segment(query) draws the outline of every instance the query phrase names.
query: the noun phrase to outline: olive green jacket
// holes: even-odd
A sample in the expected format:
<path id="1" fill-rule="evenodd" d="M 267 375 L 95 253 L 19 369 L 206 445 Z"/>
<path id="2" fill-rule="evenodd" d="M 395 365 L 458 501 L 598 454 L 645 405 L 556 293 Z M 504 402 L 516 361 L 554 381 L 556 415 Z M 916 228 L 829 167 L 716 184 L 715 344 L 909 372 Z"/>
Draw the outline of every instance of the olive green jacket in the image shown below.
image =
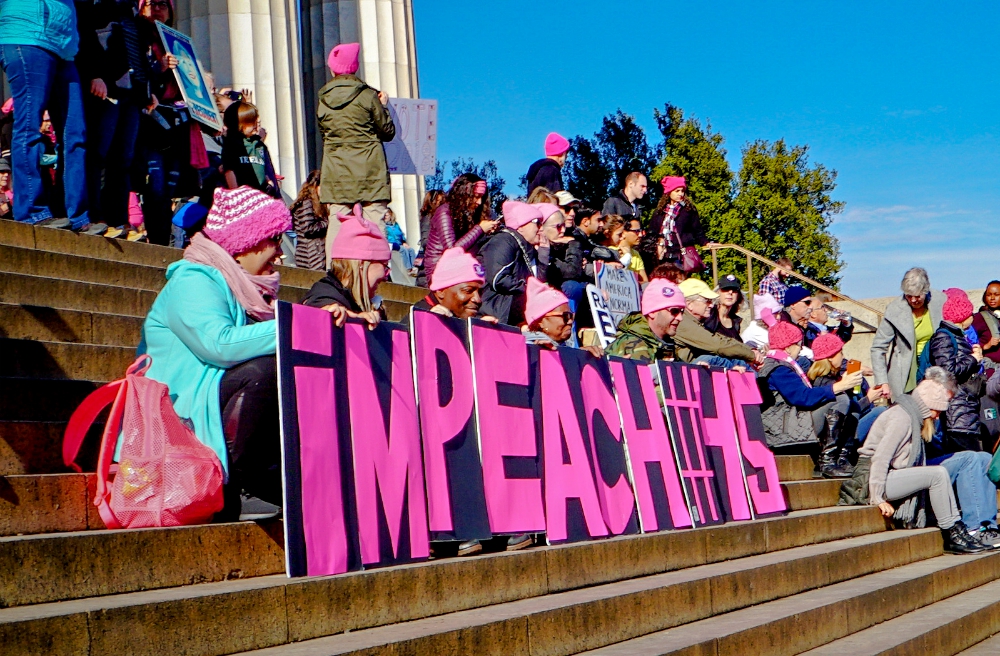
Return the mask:
<path id="1" fill-rule="evenodd" d="M 685 312 L 684 318 L 679 324 L 675 338 L 677 345 L 677 359 L 686 362 L 691 362 L 696 358 L 703 355 L 717 355 L 727 358 L 743 360 L 750 363 L 754 362 L 755 354 L 751 349 L 740 341 L 721 335 L 711 333 L 693 316 L 689 312 Z"/>
<path id="2" fill-rule="evenodd" d="M 340 75 L 335 77 L 320 90 L 317 118 L 324 145 L 319 199 L 324 203 L 352 204 L 358 202 L 391 201 L 390 177 L 382 142 L 392 141 L 396 132 L 389 110 L 380 103 L 377 92 L 354 75 Z"/>
<path id="3" fill-rule="evenodd" d="M 669 337 L 665 340 L 659 338 L 652 332 L 646 319 L 640 312 L 633 312 L 622 319 L 618 327 L 618 335 L 605 351 L 607 355 L 631 359 L 646 363 L 652 363 L 658 360 L 673 360 L 675 347 L 673 342 Z"/>

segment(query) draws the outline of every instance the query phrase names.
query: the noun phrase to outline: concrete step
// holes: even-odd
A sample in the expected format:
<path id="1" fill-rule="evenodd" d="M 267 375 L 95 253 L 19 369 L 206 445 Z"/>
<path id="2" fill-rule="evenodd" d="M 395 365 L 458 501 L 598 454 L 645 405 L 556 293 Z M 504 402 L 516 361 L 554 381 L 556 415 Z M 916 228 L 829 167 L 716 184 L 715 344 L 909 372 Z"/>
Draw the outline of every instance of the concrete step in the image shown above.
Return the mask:
<path id="1" fill-rule="evenodd" d="M 895 567 L 940 556 L 940 532 L 934 529 L 910 535 L 892 532 L 803 547 L 610 584 L 533 598 L 390 626 L 363 630 L 260 651 L 255 656 L 397 653 L 402 654 L 474 653 L 492 655 L 519 653 L 565 655 L 596 648 Z"/>
<path id="2" fill-rule="evenodd" d="M 78 531 L 106 528 L 92 503 L 96 482 L 95 474 L 74 474 L 18 475 L 0 477 L 0 536 Z"/>
<path id="3" fill-rule="evenodd" d="M 134 347 L 125 347 L 10 339 L 0 339 L 0 351 L 5 355 L 0 361 L 0 376 L 42 379 L 66 379 L 104 382 L 121 378 L 136 358 Z"/>
<path id="4" fill-rule="evenodd" d="M 995 656 L 1000 653 L 1000 634 L 997 634 L 961 652 L 958 656 Z"/>
<path id="5" fill-rule="evenodd" d="M 120 654 L 123 644 L 134 654 L 228 654 L 522 600 L 529 604 L 545 595 L 549 602 L 574 589 L 579 594 L 563 604 L 567 611 L 543 623 L 557 631 L 588 635 L 578 624 L 598 611 L 606 616 L 599 621 L 632 624 L 624 608 L 659 617 L 662 608 L 679 609 L 678 617 L 687 617 L 689 604 L 699 612 L 719 612 L 727 603 L 755 604 L 772 594 L 787 594 L 909 562 L 941 554 L 939 531 L 887 532 L 876 509 L 864 507 L 799 512 L 783 517 L 707 528 L 630 537 L 380 569 L 331 577 L 292 580 L 280 575 L 34 605 L 0 610 L 0 641 L 13 653 L 39 653 L 39 644 L 50 653 Z M 418 653 L 471 653 L 466 650 L 427 649 Z M 600 605 L 600 594 L 611 600 Z"/>
<path id="6" fill-rule="evenodd" d="M 786 494 L 789 510 L 800 510 L 833 506 L 837 505 L 841 484 L 841 480 L 825 479 L 812 479 L 810 480 L 793 481 L 782 483 L 782 487 Z"/>
<path id="7" fill-rule="evenodd" d="M 25 605 L 277 574 L 284 572 L 283 534 L 280 520 L 260 524 L 249 522 L 183 527 L 65 533 L 0 538 L 0 570 L 7 573 L 0 581 L 0 608 Z"/>
<path id="8" fill-rule="evenodd" d="M 63 464 L 61 453 L 65 422 L 36 422 L 0 421 L 0 476 L 28 474 L 40 474 L 61 473 L 69 471 Z M 103 425 L 95 423 L 90 432 L 77 459 L 77 463 L 86 471 L 94 471 Z"/>
<path id="9" fill-rule="evenodd" d="M 86 282 L 93 282 L 125 288 L 158 291 L 165 283 L 164 268 L 123 261 L 117 261 L 49 251 L 0 245 L 0 272 L 30 275 Z"/>
<path id="10" fill-rule="evenodd" d="M 779 478 L 783 482 L 806 481 L 812 480 L 814 465 L 812 459 L 807 455 L 776 455 L 775 458 L 778 470 Z"/>
<path id="11" fill-rule="evenodd" d="M 852 654 L 859 656 L 894 655 L 955 654 L 973 646 L 1000 630 L 1000 581 L 994 581 L 903 615 L 805 653 L 811 656 Z"/>
<path id="12" fill-rule="evenodd" d="M 139 342 L 143 320 L 137 317 L 34 306 L 0 303 L 0 337 L 45 341 L 135 347 Z"/>
<path id="13" fill-rule="evenodd" d="M 823 645 L 992 581 L 1000 575 L 1000 552 L 981 556 L 945 555 L 828 586 L 586 652 L 586 656 L 662 656 L 677 654 L 701 654 L 756 656 L 790 656 Z M 857 654 L 855 650 L 843 650 L 837 654 Z M 946 653 L 931 651 L 922 653 Z"/>
<path id="14" fill-rule="evenodd" d="M 102 381 L 71 380 L 63 379 L 41 379 L 0 377 L 0 421 L 22 421 L 37 422 L 42 421 L 65 422 L 86 396 L 96 389 Z M 114 378 L 121 378 L 120 374 Z"/>
<path id="15" fill-rule="evenodd" d="M 0 303 L 39 307 L 43 307 L 135 317 L 144 317 L 156 296 L 155 291 L 129 289 L 89 282 L 81 282 L 20 274 L 2 273 L 0 277 Z"/>

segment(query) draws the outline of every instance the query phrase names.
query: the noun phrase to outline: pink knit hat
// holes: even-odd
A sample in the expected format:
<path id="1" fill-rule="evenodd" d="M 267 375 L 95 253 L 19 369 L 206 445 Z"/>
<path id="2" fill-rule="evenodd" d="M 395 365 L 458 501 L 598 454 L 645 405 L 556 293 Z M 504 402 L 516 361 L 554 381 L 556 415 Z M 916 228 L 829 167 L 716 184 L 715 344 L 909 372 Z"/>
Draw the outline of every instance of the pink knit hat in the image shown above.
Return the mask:
<path id="1" fill-rule="evenodd" d="M 784 321 L 779 321 L 769 328 L 768 335 L 768 341 L 770 348 L 775 349 L 782 350 L 788 347 L 802 342 L 803 338 L 802 330 L 798 327 Z"/>
<path id="2" fill-rule="evenodd" d="M 390 247 L 386 239 L 377 225 L 363 217 L 361 204 L 355 203 L 352 214 L 337 213 L 337 219 L 341 222 L 340 229 L 333 242 L 330 255 L 331 259 L 338 259 L 380 262 L 388 262 L 391 257 Z"/>
<path id="3" fill-rule="evenodd" d="M 233 256 L 250 250 L 262 241 L 290 230 L 292 225 L 290 212 L 281 201 L 249 187 L 242 186 L 234 189 L 217 188 L 214 193 L 213 204 L 208 213 L 203 233 Z"/>
<path id="4" fill-rule="evenodd" d="M 560 291 L 540 281 L 534 277 L 529 277 L 527 283 L 525 316 L 526 324 L 530 326 L 561 305 L 569 303 L 568 298 Z"/>
<path id="5" fill-rule="evenodd" d="M 567 152 L 570 147 L 570 142 L 564 137 L 554 132 L 547 134 L 545 142 L 544 151 L 546 156 L 558 156 Z"/>
<path id="6" fill-rule="evenodd" d="M 832 357 L 843 350 L 844 342 L 834 333 L 827 332 L 820 335 L 814 340 L 811 347 L 814 356 L 813 361 L 825 360 Z"/>
<path id="7" fill-rule="evenodd" d="M 531 204 L 540 211 L 542 216 L 542 222 L 546 221 L 550 217 L 557 212 L 561 212 L 561 208 L 557 205 L 549 203 L 535 203 Z"/>
<path id="8" fill-rule="evenodd" d="M 938 382 L 926 379 L 918 384 L 914 390 L 913 394 L 919 397 L 922 402 L 931 410 L 935 410 L 939 412 L 947 411 L 951 395 L 948 390 Z"/>
<path id="9" fill-rule="evenodd" d="M 348 43 L 335 46 L 331 51 L 328 57 L 328 65 L 334 75 L 341 75 L 352 74 L 358 71 L 359 65 L 358 59 L 360 48 L 360 43 Z"/>
<path id="10" fill-rule="evenodd" d="M 676 307 L 685 308 L 685 296 L 677 285 L 665 279 L 656 279 L 647 284 L 641 298 L 641 310 L 643 315 L 648 316 L 661 310 Z"/>
<path id="11" fill-rule="evenodd" d="M 963 290 L 956 288 L 944 289 L 947 298 L 942 309 L 942 318 L 946 321 L 956 324 L 960 324 L 973 315 L 974 310 L 973 305 Z"/>
<path id="12" fill-rule="evenodd" d="M 465 253 L 461 247 L 454 247 L 445 250 L 439 259 L 432 275 L 429 288 L 433 291 L 438 291 L 456 285 L 469 282 L 485 283 L 485 269 L 472 255 Z"/>
<path id="13" fill-rule="evenodd" d="M 674 190 L 682 187 L 686 188 L 687 184 L 685 178 L 680 176 L 667 176 L 661 179 L 661 183 L 664 193 L 668 194 Z"/>
<path id="14" fill-rule="evenodd" d="M 533 221 L 542 222 L 542 213 L 536 205 L 532 205 L 519 201 L 514 201 L 508 200 L 503 203 L 502 207 L 503 215 L 506 227 L 515 230 Z"/>

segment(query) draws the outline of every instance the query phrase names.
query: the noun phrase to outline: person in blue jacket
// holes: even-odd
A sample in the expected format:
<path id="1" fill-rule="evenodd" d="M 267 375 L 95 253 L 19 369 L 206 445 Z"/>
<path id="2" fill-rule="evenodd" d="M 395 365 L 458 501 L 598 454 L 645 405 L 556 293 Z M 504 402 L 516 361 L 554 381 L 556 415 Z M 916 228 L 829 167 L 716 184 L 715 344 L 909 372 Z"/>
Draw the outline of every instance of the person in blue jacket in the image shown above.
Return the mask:
<path id="1" fill-rule="evenodd" d="M 176 413 L 191 424 L 198 439 L 215 451 L 226 473 L 225 507 L 219 519 L 236 519 L 239 515 L 241 490 L 270 503 L 281 504 L 281 482 L 274 309 L 280 277 L 273 267 L 282 234 L 291 227 L 291 215 L 282 202 L 247 186 L 231 190 L 218 188 L 203 231 L 193 235 L 183 259 L 167 267 L 167 282 L 155 300 L 144 323 L 138 353 L 153 357 L 147 376 L 168 385 Z"/>
<path id="2" fill-rule="evenodd" d="M 85 177 L 85 132 L 83 102 L 78 72 L 74 60 L 79 48 L 76 8 L 73 0 L 0 0 L 0 66 L 8 78 L 14 103 L 14 120 L 11 148 L 14 188 L 14 219 L 31 224 L 84 231 L 91 228 L 88 216 Z M 61 185 L 66 217 L 55 217 L 45 200 L 41 164 L 47 138 L 39 131 L 47 109 L 58 136 L 59 175 L 68 183 Z"/>

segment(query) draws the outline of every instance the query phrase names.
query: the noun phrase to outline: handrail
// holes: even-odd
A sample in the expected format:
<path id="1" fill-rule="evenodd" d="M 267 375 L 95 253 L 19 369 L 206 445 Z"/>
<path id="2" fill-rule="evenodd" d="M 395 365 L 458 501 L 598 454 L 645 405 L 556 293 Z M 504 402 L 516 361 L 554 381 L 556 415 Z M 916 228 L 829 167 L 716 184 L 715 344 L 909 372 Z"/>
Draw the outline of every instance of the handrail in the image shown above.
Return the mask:
<path id="1" fill-rule="evenodd" d="M 749 305 L 750 316 L 751 320 L 755 319 L 752 298 L 754 287 L 752 263 L 754 259 L 764 263 L 773 268 L 780 267 L 777 263 L 769 259 L 740 246 L 733 244 L 725 244 L 711 243 L 705 246 L 711 250 L 712 262 L 713 283 L 717 286 L 718 282 L 718 268 L 717 251 L 727 249 L 735 250 L 745 255 L 747 263 L 747 284 L 751 297 Z M 788 274 L 812 286 L 828 293 L 836 297 L 840 300 L 852 303 L 872 313 L 877 317 L 877 321 L 881 322 L 883 313 L 840 292 L 832 289 L 812 279 L 791 270 L 786 270 Z"/>

